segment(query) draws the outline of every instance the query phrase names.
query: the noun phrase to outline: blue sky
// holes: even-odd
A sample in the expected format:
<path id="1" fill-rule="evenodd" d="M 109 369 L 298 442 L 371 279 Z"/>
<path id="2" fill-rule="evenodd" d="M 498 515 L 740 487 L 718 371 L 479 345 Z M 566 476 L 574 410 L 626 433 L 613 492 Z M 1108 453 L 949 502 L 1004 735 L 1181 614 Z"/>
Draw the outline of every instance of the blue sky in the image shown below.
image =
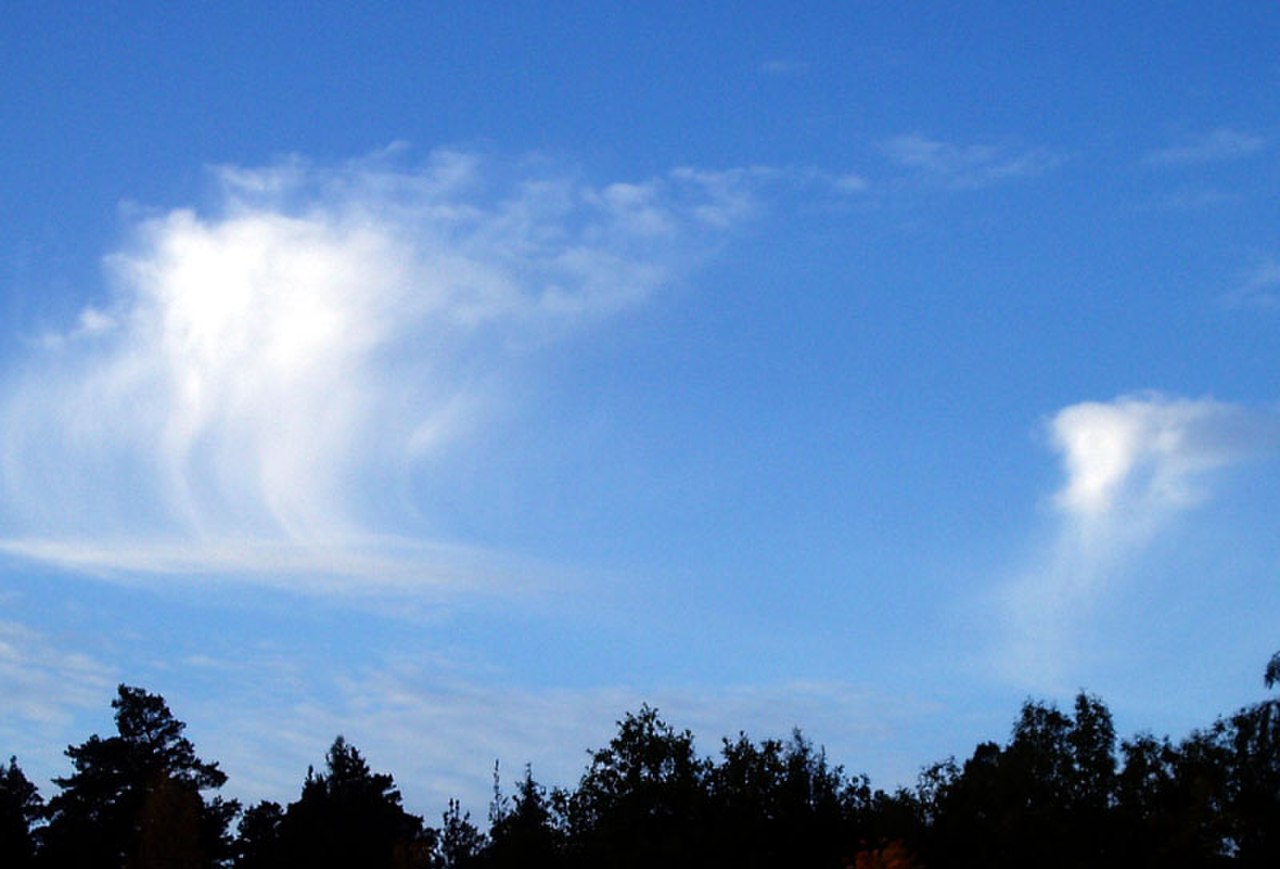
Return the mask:
<path id="1" fill-rule="evenodd" d="M 1066 702 L 1081 687 L 1102 694 L 1122 731 L 1184 732 L 1261 695 L 1261 665 L 1279 645 L 1280 243 L 1280 8 L 1262 2 L 1227 4 L 778 4 L 389 4 L 355 14 L 344 4 L 7 4 L 0 25 L 0 746 L 41 782 L 67 771 L 61 748 L 110 727 L 109 699 L 121 680 L 165 694 L 204 755 L 224 764 L 232 796 L 289 800 L 338 732 L 400 780 L 410 808 L 433 819 L 452 795 L 483 815 L 493 761 L 568 785 L 624 712 L 649 701 L 709 751 L 742 728 L 758 739 L 801 727 L 838 762 L 885 787 L 911 782 L 918 767 L 1003 735 L 1026 696 Z"/>

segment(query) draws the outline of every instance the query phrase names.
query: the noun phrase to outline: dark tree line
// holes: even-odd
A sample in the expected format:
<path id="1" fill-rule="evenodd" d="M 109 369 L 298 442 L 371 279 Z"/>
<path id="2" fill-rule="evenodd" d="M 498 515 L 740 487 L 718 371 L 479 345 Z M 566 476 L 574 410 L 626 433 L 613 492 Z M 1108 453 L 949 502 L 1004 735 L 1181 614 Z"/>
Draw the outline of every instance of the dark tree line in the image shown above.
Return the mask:
<path id="1" fill-rule="evenodd" d="M 53 780 L 59 791 L 46 803 L 13 758 L 0 769 L 0 867 L 62 869 L 297 869 L 328 866 L 415 869 L 504 869 L 508 867 L 818 867 L 872 869 L 923 867 L 1280 867 L 1280 697 L 1248 706 L 1177 742 L 1145 734 L 1118 741 L 1109 711 L 1098 698 L 1081 693 L 1069 711 L 1032 700 L 1023 705 L 1006 743 L 983 742 L 961 763 L 952 758 L 924 769 L 915 788 L 874 790 L 865 776 L 848 775 L 797 731 L 787 740 L 724 739 L 717 757 L 700 756 L 689 731 L 675 730 L 648 706 L 625 716 L 609 745 L 590 753 L 590 762 L 575 788 L 547 789 L 526 768 L 509 796 L 502 793 L 496 769 L 494 797 L 484 831 L 452 800 L 435 827 L 405 810 L 392 776 L 372 771 L 357 749 L 338 736 L 319 770 L 308 770 L 297 800 L 285 806 L 266 801 L 246 808 L 215 795 L 227 779 L 215 764 L 200 759 L 162 697 L 122 684 L 114 701 L 116 734 L 67 748 L 72 774 Z M 1280 684 L 1280 653 L 1264 671 L 1268 688 Z"/>

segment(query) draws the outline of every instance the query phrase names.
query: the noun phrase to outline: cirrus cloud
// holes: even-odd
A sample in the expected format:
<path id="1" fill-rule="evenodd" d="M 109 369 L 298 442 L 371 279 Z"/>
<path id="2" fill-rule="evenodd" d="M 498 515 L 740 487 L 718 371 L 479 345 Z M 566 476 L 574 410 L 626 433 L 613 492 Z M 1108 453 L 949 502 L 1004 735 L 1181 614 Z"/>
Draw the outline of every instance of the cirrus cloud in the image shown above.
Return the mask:
<path id="1" fill-rule="evenodd" d="M 465 557 L 440 565 L 440 542 L 396 539 L 380 497 L 419 463 L 464 437 L 495 400 L 490 384 L 523 355 L 559 336 L 634 306 L 679 275 L 753 209 L 747 175 L 684 169 L 646 180 L 593 185 L 534 160 L 504 161 L 456 151 L 438 151 L 414 167 L 396 149 L 338 166 L 318 166 L 296 157 L 265 168 L 222 167 L 213 170 L 217 193 L 212 208 L 158 212 L 135 222 L 129 245 L 105 258 L 111 291 L 104 301 L 84 307 L 74 325 L 35 343 L 21 370 L 9 371 L 0 398 L 0 507 L 7 551 L 81 570 L 359 576 L 395 574 L 437 578 L 467 570 Z"/>

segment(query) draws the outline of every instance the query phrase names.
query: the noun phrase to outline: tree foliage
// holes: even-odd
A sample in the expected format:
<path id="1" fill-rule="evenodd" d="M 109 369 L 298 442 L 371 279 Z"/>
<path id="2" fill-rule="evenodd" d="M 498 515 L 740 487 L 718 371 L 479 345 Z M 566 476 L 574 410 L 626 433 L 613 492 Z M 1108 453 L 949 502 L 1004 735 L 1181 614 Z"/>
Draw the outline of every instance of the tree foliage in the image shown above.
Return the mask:
<path id="1" fill-rule="evenodd" d="M 32 828 L 43 815 L 44 804 L 35 785 L 29 781 L 17 763 L 16 757 L 11 757 L 7 766 L 0 766 L 0 864 L 15 869 L 31 866 L 34 862 L 36 845 Z"/>
<path id="2" fill-rule="evenodd" d="M 438 834 L 437 863 L 444 869 L 466 869 L 477 864 L 485 847 L 485 837 L 471 820 L 468 812 L 463 811 L 460 802 L 452 799 L 442 817 L 442 825 Z"/>
<path id="3" fill-rule="evenodd" d="M 112 704 L 117 734 L 106 739 L 95 735 L 80 745 L 66 748 L 75 772 L 53 781 L 61 790 L 48 803 L 48 825 L 42 832 L 44 861 L 59 866 L 104 869 L 108 867 L 198 867 L 214 865 L 228 855 L 231 844 L 227 829 L 240 806 L 217 798 L 206 800 L 201 792 L 220 789 L 227 779 L 215 763 L 200 761 L 191 742 L 184 736 L 185 724 L 174 717 L 162 697 L 122 683 Z"/>
<path id="4" fill-rule="evenodd" d="M 543 786 L 534 781 L 531 766 L 526 766 L 523 776 L 517 784 L 515 793 L 510 801 L 503 799 L 499 790 L 495 795 L 494 807 L 491 812 L 488 845 L 485 851 L 485 866 L 508 867 L 551 866 L 556 864 L 563 854 L 564 839 L 562 822 L 551 797 Z M 497 786 L 495 771 L 495 791 Z"/>
<path id="5" fill-rule="evenodd" d="M 1118 742 L 1110 712 L 1099 698 L 1080 692 L 1067 712 L 1050 703 L 1026 701 L 1004 743 L 982 742 L 962 764 L 951 758 L 924 768 L 914 789 L 874 791 L 865 776 L 848 776 L 797 730 L 786 740 L 725 739 L 716 758 L 699 756 L 692 733 L 672 727 L 649 705 L 625 716 L 607 746 L 593 751 L 576 788 L 547 790 L 526 766 L 510 798 L 502 794 L 495 766 L 495 795 L 486 832 L 452 799 L 434 830 L 406 810 L 391 774 L 373 772 L 360 752 L 339 735 L 326 754 L 322 771 L 308 770 L 296 802 L 260 802 L 241 814 L 237 803 L 207 796 L 227 780 L 217 764 L 202 761 L 162 698 L 121 684 L 114 702 L 116 732 L 66 749 L 74 772 L 53 781 L 59 790 L 45 805 L 14 759 L 0 769 L 0 866 L 13 867 L 304 869 L 335 867 L 426 869 L 733 866 L 746 868 L 880 869 L 1126 866 L 1176 869 L 1280 866 L 1280 698 L 1271 697 L 1225 717 L 1177 742 L 1143 733 Z M 1276 685 L 1277 655 L 1266 666 L 1267 685 Z M 240 822 L 233 840 L 227 830 L 237 814 Z"/>
<path id="6" fill-rule="evenodd" d="M 300 798 L 282 813 L 268 805 L 259 807 L 251 822 L 255 841 L 254 853 L 247 855 L 261 866 L 308 867 L 329 865 L 377 868 L 432 865 L 432 842 L 419 817 L 408 813 L 402 806 L 401 796 L 390 774 L 373 773 L 361 753 L 339 735 L 326 753 L 324 771 L 308 770 Z"/>
<path id="7" fill-rule="evenodd" d="M 644 866 L 699 861 L 697 832 L 706 823 L 705 785 L 708 767 L 695 753 L 693 735 L 688 731 L 677 731 L 661 719 L 657 711 L 647 705 L 619 722 L 619 731 L 608 746 L 592 753 L 591 763 L 568 804 L 568 824 L 573 844 L 573 857 L 582 864 L 596 866 Z"/>

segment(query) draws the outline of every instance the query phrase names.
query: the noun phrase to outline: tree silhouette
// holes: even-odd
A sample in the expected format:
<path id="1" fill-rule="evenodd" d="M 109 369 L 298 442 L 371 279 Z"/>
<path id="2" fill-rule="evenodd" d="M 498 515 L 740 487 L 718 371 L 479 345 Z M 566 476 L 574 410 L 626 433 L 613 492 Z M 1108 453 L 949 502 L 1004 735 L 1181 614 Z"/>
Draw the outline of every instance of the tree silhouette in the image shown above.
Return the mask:
<path id="1" fill-rule="evenodd" d="M 281 832 L 284 815 L 282 807 L 274 801 L 263 801 L 247 809 L 239 821 L 234 863 L 236 869 L 273 869 L 283 864 Z"/>
<path id="2" fill-rule="evenodd" d="M 780 827 L 787 812 L 783 807 L 787 766 L 782 743 L 773 738 L 757 745 L 741 733 L 736 740 L 724 739 L 721 752 L 721 761 L 710 773 L 710 793 L 716 826 L 717 854 L 731 863 L 745 867 L 766 867 L 775 865 L 785 856 L 787 845 Z"/>
<path id="3" fill-rule="evenodd" d="M 1224 801 L 1228 824 L 1228 847 L 1241 866 L 1273 867 L 1280 864 L 1280 698 L 1270 698 L 1245 708 L 1215 724 L 1211 737 L 1227 759 Z M 1276 655 L 1269 661 L 1263 678 L 1270 688 L 1276 684 L 1276 670 L 1280 668 Z"/>
<path id="4" fill-rule="evenodd" d="M 1188 869 L 1280 867 L 1280 698 L 1272 696 L 1219 719 L 1179 742 L 1139 733 L 1117 747 L 1111 714 L 1101 700 L 1081 692 L 1068 713 L 1049 703 L 1028 701 L 1021 707 L 1006 744 L 980 743 L 962 766 L 951 759 L 925 768 L 914 790 L 872 791 L 866 776 L 847 776 L 797 730 L 788 740 L 724 740 L 717 760 L 698 757 L 691 732 L 674 730 L 649 705 L 625 716 L 607 747 L 594 751 L 575 789 L 546 791 L 527 766 L 510 799 L 503 797 L 497 780 L 487 836 L 452 799 L 437 831 L 404 809 L 392 775 L 373 772 L 359 752 L 339 735 L 326 754 L 323 771 L 308 770 L 299 798 L 287 807 L 263 801 L 242 814 L 234 843 L 226 835 L 239 804 L 205 796 L 226 782 L 216 763 L 202 761 L 161 697 L 121 684 L 114 702 L 116 733 L 66 748 L 73 767 L 46 808 L 13 757 L 0 770 L 0 869 L 200 869 L 232 865 L 237 869 L 503 869 L 731 866 L 748 869 L 800 866 L 821 869 L 999 869 L 1032 866 L 1053 869 L 1112 866 Z M 1275 688 L 1274 656 L 1263 676 Z"/>
<path id="5" fill-rule="evenodd" d="M 361 754 L 340 735 L 326 754 L 326 769 L 321 774 L 309 769 L 299 800 L 291 804 L 276 824 L 273 809 L 260 806 L 251 825 L 256 839 L 249 858 L 264 861 L 274 858 L 284 867 L 344 866 L 361 867 L 430 866 L 432 837 L 423 827 L 422 819 L 405 811 L 391 775 L 372 772 Z M 271 841 L 271 830 L 278 829 L 278 841 Z"/>
<path id="6" fill-rule="evenodd" d="M 496 867 L 546 867 L 555 865 L 561 858 L 562 834 L 553 806 L 545 789 L 534 780 L 530 766 L 526 766 L 525 771 L 509 804 L 497 793 L 491 819 L 488 846 L 485 851 L 485 865 Z"/>
<path id="7" fill-rule="evenodd" d="M 981 744 L 960 771 L 939 769 L 945 779 L 935 783 L 937 798 L 932 848 L 927 861 L 959 866 L 1003 867 L 1007 866 L 1076 867 L 1110 862 L 1114 838 L 1110 822 L 1115 786 L 1115 738 L 1110 713 L 1098 699 L 1082 693 L 1076 697 L 1074 717 L 1043 703 L 1027 702 L 1022 708 L 1007 748 L 991 743 Z"/>
<path id="8" fill-rule="evenodd" d="M 593 752 L 591 764 L 569 801 L 569 823 L 574 845 L 572 857 L 583 865 L 615 867 L 705 864 L 701 853 L 708 807 L 706 785 L 708 764 L 696 756 L 690 731 L 677 732 L 661 719 L 656 710 L 644 704 L 638 713 L 628 713 L 619 724 L 619 731 L 606 748 Z"/>
<path id="9" fill-rule="evenodd" d="M 15 757 L 11 757 L 7 766 L 0 766 L 0 865 L 21 869 L 33 865 L 35 857 L 35 841 L 32 831 L 33 825 L 42 817 L 44 805 L 36 787 L 27 778 L 18 765 Z"/>
<path id="10" fill-rule="evenodd" d="M 1124 833 L 1119 850 L 1123 863 L 1135 866 L 1171 867 L 1213 865 L 1216 849 L 1207 830 L 1207 802 L 1194 796 L 1200 788 L 1185 788 L 1190 771 L 1183 753 L 1166 738 L 1158 739 L 1149 734 L 1140 734 L 1121 744 L 1123 762 L 1116 782 L 1115 824 Z"/>
<path id="11" fill-rule="evenodd" d="M 709 773 L 712 814 L 715 823 L 714 852 L 718 858 L 749 867 L 839 865 L 841 857 L 847 855 L 846 840 L 856 838 L 846 828 L 854 810 L 864 808 L 870 797 L 865 780 L 845 781 L 841 769 L 827 765 L 826 757 L 796 730 L 787 744 L 772 738 L 756 746 L 743 733 L 734 741 L 724 740 L 720 761 Z"/>
<path id="12" fill-rule="evenodd" d="M 478 863 L 486 844 L 485 837 L 471 821 L 469 813 L 463 812 L 459 800 L 451 799 L 448 806 L 442 817 L 442 824 L 438 838 L 438 856 L 443 869 L 465 869 Z"/>
<path id="13" fill-rule="evenodd" d="M 174 717 L 161 696 L 121 684 L 113 703 L 117 735 L 104 739 L 95 735 L 80 745 L 68 747 L 66 753 L 75 768 L 71 776 L 53 779 L 61 791 L 48 802 L 49 823 L 42 833 L 44 861 L 50 865 L 70 867 L 144 867 L 166 865 L 184 867 L 209 866 L 227 856 L 231 844 L 226 829 L 239 808 L 238 803 L 215 798 L 206 802 L 200 792 L 219 789 L 227 780 L 216 764 L 199 760 L 191 742 L 182 735 L 186 725 Z"/>

